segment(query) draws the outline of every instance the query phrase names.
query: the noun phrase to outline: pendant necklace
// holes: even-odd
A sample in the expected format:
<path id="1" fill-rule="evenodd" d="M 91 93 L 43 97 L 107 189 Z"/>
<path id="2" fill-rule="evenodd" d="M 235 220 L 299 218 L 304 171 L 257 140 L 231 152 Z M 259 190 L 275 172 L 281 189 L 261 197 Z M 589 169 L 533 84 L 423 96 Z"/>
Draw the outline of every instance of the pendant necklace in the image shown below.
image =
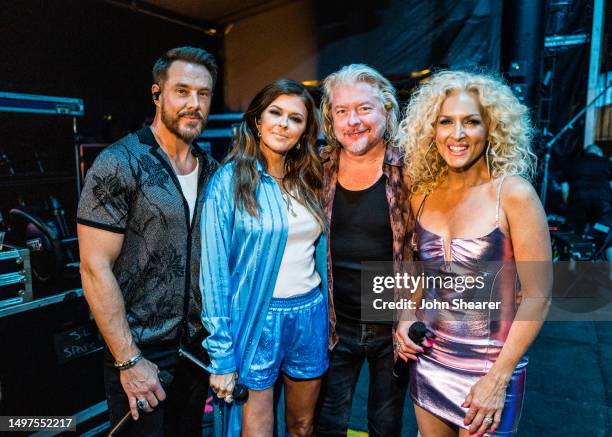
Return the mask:
<path id="1" fill-rule="evenodd" d="M 298 216 L 297 215 L 294 210 L 293 207 L 291 199 L 291 195 L 285 190 L 282 183 L 283 179 L 275 176 L 271 175 L 277 182 L 281 191 L 281 194 L 284 201 L 286 205 L 286 207 L 288 211 L 294 218 Z"/>

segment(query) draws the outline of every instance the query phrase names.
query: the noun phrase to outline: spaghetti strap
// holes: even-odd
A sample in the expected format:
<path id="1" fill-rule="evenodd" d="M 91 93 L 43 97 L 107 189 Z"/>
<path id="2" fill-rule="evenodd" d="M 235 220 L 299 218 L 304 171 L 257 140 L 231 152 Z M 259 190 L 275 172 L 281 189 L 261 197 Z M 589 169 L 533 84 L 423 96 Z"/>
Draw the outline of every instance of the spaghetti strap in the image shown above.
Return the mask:
<path id="1" fill-rule="evenodd" d="M 495 220 L 496 226 L 499 226 L 499 210 L 500 206 L 501 192 L 502 186 L 506 176 L 504 174 L 501 179 L 497 190 L 496 205 L 496 213 Z"/>
<path id="2" fill-rule="evenodd" d="M 413 231 L 410 240 L 410 247 L 412 251 L 416 252 L 418 251 L 417 232 L 415 231 L 414 233 Z M 419 206 L 415 219 L 417 223 L 419 223 L 419 219 L 423 209 L 425 201 L 428 195 L 428 194 L 429 193 L 425 194 Z"/>
<path id="3" fill-rule="evenodd" d="M 426 200 L 429 194 L 430 193 L 426 193 L 423 198 L 420 205 L 416 215 L 416 220 L 418 220 L 419 219 L 421 214 Z"/>

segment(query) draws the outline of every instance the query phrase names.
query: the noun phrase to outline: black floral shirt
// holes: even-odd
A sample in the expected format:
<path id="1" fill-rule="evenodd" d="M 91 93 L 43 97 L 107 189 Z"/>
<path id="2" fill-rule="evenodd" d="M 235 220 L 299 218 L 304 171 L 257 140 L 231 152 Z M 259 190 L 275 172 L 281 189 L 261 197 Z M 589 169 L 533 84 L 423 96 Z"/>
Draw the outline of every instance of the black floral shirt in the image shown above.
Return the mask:
<path id="1" fill-rule="evenodd" d="M 168 158 L 156 141 L 149 127 L 130 134 L 103 150 L 87 174 L 78 208 L 77 223 L 124 234 L 124 242 L 113 269 L 124 298 L 127 319 L 136 344 L 149 346 L 175 344 L 187 329 L 191 337 L 202 329 L 200 318 L 202 301 L 199 289 L 200 241 L 200 224 L 203 198 L 209 178 L 217 168 L 217 163 L 194 145 L 192 151 L 199 161 L 198 192 L 193 218 L 189 223 L 189 208 Z"/>

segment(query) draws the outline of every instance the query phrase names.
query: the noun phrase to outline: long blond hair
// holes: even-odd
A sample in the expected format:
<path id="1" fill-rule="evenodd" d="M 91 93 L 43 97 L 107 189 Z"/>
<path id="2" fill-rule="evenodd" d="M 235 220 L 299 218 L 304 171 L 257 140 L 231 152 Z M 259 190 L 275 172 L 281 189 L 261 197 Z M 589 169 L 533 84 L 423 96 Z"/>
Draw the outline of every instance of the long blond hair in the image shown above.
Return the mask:
<path id="1" fill-rule="evenodd" d="M 476 96 L 482 111 L 483 120 L 488 129 L 488 160 L 492 179 L 512 174 L 532 180 L 535 173 L 536 156 L 531 150 L 530 145 L 534 131 L 530 121 L 528 108 L 515 97 L 510 88 L 500 79 L 488 74 L 459 71 L 442 71 L 432 76 L 428 82 L 420 86 L 407 105 L 404 117 L 400 124 L 398 134 L 398 143 L 403 150 L 408 173 L 413 183 L 413 190 L 429 192 L 439 185 L 444 179 L 448 171 L 448 166 L 433 144 L 435 136 L 435 125 L 444 100 L 450 93 L 460 91 L 470 92 Z"/>

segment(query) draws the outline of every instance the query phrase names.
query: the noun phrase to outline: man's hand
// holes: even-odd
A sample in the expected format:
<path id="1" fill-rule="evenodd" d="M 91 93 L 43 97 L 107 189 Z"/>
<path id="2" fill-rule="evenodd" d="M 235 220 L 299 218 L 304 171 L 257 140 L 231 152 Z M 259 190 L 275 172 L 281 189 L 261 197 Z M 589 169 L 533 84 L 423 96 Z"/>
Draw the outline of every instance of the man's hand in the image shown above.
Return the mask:
<path id="1" fill-rule="evenodd" d="M 139 416 L 139 412 L 137 406 L 137 401 L 146 400 L 143 410 L 150 413 L 161 401 L 165 400 L 166 395 L 158 376 L 159 371 L 157 365 L 143 358 L 135 365 L 128 369 L 120 371 L 120 380 L 123 388 L 128 398 L 131 413 L 134 420 L 138 420 Z"/>
<path id="2" fill-rule="evenodd" d="M 230 404 L 233 400 L 232 398 L 232 394 L 236 381 L 237 377 L 235 372 L 231 373 L 225 374 L 216 375 L 218 374 L 211 374 L 210 376 L 209 383 L 211 388 L 216 394 L 218 398 L 223 399 Z"/>

